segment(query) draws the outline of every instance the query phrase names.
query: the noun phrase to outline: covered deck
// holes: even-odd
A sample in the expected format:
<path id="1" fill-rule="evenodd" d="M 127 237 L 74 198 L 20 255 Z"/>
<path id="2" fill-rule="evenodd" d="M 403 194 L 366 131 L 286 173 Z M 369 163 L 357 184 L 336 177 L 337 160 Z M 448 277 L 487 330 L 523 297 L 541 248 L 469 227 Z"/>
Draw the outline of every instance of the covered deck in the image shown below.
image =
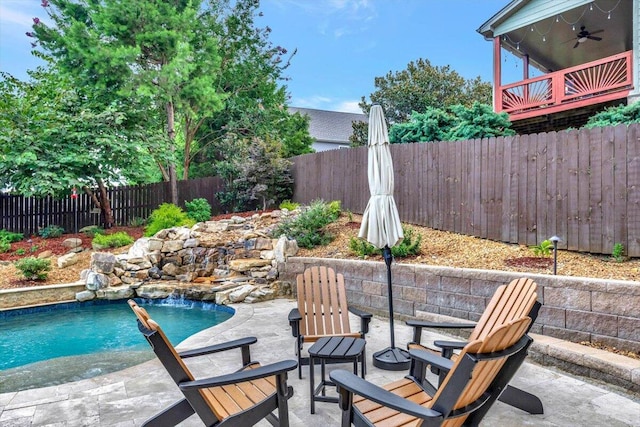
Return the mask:
<path id="1" fill-rule="evenodd" d="M 614 0 L 570 0 L 563 2 L 552 2 L 548 0 L 517 0 L 511 2 L 477 30 L 494 44 L 494 111 L 508 113 L 514 129 L 520 134 L 542 132 L 582 126 L 590 116 L 609 106 L 626 104 L 639 94 L 637 59 L 640 41 L 632 36 L 639 23 L 640 8 L 636 3 Z M 506 55 L 511 55 L 522 62 L 522 80 L 504 84 Z"/>

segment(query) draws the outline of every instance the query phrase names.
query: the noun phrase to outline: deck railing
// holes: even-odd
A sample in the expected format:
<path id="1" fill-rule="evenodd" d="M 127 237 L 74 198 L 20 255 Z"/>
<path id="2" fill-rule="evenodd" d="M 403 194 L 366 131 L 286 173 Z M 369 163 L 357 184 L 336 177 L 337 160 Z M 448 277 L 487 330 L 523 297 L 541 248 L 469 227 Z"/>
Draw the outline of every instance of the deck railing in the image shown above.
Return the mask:
<path id="1" fill-rule="evenodd" d="M 498 91 L 499 99 L 497 104 L 499 108 L 498 112 L 504 111 L 510 114 L 521 114 L 535 110 L 543 114 L 544 108 L 554 107 L 585 100 L 587 104 L 600 103 L 600 97 L 632 88 L 632 50 L 584 64 L 504 86 Z"/>

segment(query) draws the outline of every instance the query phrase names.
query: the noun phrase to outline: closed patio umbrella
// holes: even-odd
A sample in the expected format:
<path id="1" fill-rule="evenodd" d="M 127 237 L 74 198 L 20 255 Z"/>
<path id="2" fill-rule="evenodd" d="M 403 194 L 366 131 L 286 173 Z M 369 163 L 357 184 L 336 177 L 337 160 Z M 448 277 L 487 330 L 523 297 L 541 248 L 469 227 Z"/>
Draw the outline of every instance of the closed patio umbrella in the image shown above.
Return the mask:
<path id="1" fill-rule="evenodd" d="M 399 242 L 404 236 L 396 205 L 393 197 L 394 181 L 393 163 L 390 152 L 388 132 L 381 105 L 373 105 L 370 111 L 368 141 L 368 179 L 371 195 L 363 215 L 359 236 L 381 250 L 387 269 L 389 315 L 391 346 L 375 353 L 373 357 L 373 365 L 379 368 L 390 370 L 403 370 L 408 369 L 410 362 L 407 352 L 395 347 L 393 302 L 392 293 L 391 268 L 392 257 L 391 248 Z"/>

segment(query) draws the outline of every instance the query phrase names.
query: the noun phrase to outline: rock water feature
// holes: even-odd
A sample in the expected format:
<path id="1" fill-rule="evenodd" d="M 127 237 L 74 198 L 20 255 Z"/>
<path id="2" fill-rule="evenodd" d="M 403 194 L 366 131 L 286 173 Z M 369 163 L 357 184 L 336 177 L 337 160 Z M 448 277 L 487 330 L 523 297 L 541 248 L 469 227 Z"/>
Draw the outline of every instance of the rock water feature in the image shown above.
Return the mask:
<path id="1" fill-rule="evenodd" d="M 92 254 L 90 268 L 82 272 L 81 280 L 87 289 L 76 294 L 76 299 L 83 301 L 94 299 L 119 299 L 136 297 L 157 299 L 175 296 L 196 300 L 213 301 L 218 304 L 245 302 L 251 303 L 291 295 L 291 284 L 278 280 L 277 265 L 298 252 L 296 240 L 288 240 L 284 235 L 275 240 L 269 237 L 273 228 L 282 218 L 296 214 L 283 210 L 254 216 L 250 218 L 235 216 L 229 219 L 199 223 L 190 228 L 177 227 L 160 231 L 155 236 L 138 239 L 126 254 L 115 255 L 108 252 L 96 252 Z"/>

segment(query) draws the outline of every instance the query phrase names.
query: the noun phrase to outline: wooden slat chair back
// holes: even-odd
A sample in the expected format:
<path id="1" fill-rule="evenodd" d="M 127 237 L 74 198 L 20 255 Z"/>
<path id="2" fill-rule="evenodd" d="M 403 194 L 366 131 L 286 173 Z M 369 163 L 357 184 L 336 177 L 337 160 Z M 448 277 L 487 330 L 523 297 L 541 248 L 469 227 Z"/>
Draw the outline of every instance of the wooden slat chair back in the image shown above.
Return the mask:
<path id="1" fill-rule="evenodd" d="M 491 386 L 507 359 L 516 353 L 499 354 L 504 350 L 522 342 L 531 320 L 527 316 L 504 324 L 483 337 L 470 342 L 465 346 L 450 371 L 433 396 L 427 393 L 416 378 L 409 376 L 382 387 L 386 390 L 407 400 L 435 411 L 427 422 L 429 426 L 440 425 L 450 427 L 461 426 L 472 412 L 480 408 L 492 393 Z M 343 427 L 350 422 L 359 425 L 417 427 L 423 424 L 424 419 L 403 413 L 357 395 L 353 395 L 353 406 L 356 413 L 349 417 L 343 417 Z"/>
<path id="2" fill-rule="evenodd" d="M 497 289 L 469 337 L 469 341 L 483 338 L 490 333 L 498 325 L 502 325 L 511 320 L 519 318 L 528 315 L 533 307 L 537 299 L 537 295 L 536 290 L 537 286 L 535 282 L 528 278 L 520 278 L 512 281 L 507 285 L 501 285 Z"/>
<path id="3" fill-rule="evenodd" d="M 279 423 L 276 417 L 270 414 L 281 402 L 277 395 L 278 381 L 275 375 L 261 378 L 219 386 L 187 389 L 180 387 L 187 400 L 177 403 L 188 410 L 190 414 L 197 413 L 207 426 L 237 425 L 242 426 L 251 421 L 269 416 L 269 421 L 274 425 L 288 425 L 288 418 L 285 417 L 284 423 Z M 129 299 L 129 304 L 138 319 L 140 328 L 163 365 L 177 385 L 196 380 L 182 358 L 168 339 L 159 325 L 149 317 L 148 312 L 134 301 Z M 162 418 L 164 414 L 160 413 L 144 425 L 174 425 Z M 260 367 L 259 363 L 246 360 L 243 354 L 243 362 L 248 362 L 243 366 L 242 371 L 252 370 Z M 182 419 L 183 415 L 171 414 Z M 238 422 L 233 421 L 232 417 L 238 417 Z M 172 407 L 164 412 L 171 413 Z M 255 409 L 261 405 L 265 407 Z M 252 416 L 251 411 L 256 411 Z"/>
<path id="4" fill-rule="evenodd" d="M 344 276 L 325 266 L 312 266 L 297 276 L 297 307 L 289 312 L 289 320 L 292 330 L 292 335 L 297 338 L 295 351 L 298 359 L 298 376 L 302 379 L 302 365 L 308 365 L 310 358 L 302 356 L 303 344 L 308 343 L 313 343 L 323 337 L 334 336 L 365 338 L 372 315 L 353 307 L 348 308 Z M 349 311 L 360 318 L 360 328 L 358 332 L 352 331 L 349 316 Z"/>
<path id="5" fill-rule="evenodd" d="M 311 267 L 297 277 L 297 305 L 302 318 L 300 325 L 300 332 L 304 337 L 304 342 L 314 342 L 322 337 L 335 335 L 359 337 L 360 333 L 352 333 L 350 324 L 344 279 L 342 274 L 336 273 L 333 269 L 325 267 Z"/>

